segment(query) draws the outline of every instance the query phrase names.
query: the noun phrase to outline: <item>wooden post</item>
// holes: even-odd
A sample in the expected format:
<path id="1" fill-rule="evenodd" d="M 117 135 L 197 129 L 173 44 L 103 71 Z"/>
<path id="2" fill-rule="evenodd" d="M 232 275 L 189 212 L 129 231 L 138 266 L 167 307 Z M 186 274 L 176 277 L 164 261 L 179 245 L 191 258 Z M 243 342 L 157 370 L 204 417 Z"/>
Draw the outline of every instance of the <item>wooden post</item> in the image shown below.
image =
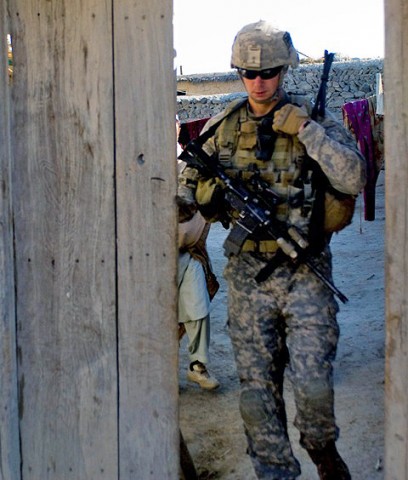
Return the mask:
<path id="1" fill-rule="evenodd" d="M 384 90 L 385 100 L 384 105 L 385 133 L 386 219 L 386 312 L 387 325 L 386 352 L 385 415 L 385 479 L 390 480 L 404 480 L 408 478 L 408 356 L 408 312 L 407 308 L 408 290 L 407 276 L 408 272 L 407 240 L 408 218 L 408 139 L 407 135 L 408 123 L 407 115 L 408 109 L 408 85 L 406 80 L 408 73 L 408 3 L 396 0 L 385 0 L 385 41 Z"/>
<path id="2" fill-rule="evenodd" d="M 114 168 L 111 21 L 110 1 L 95 2 L 76 0 L 61 2 L 14 0 L 9 2 L 12 25 L 14 53 L 12 149 L 13 153 L 13 188 L 17 284 L 17 341 L 19 352 L 20 423 L 23 479 L 49 478 L 108 479 L 117 477 L 118 442 L 117 437 L 117 349 L 116 334 Z"/>
<path id="3" fill-rule="evenodd" d="M 11 141 L 1 145 L 2 162 L 7 156 L 7 144 L 12 144 L 12 191 L 15 234 L 16 298 L 16 342 L 18 350 L 19 428 L 21 448 L 21 471 L 23 480 L 177 478 L 179 461 L 176 307 L 176 212 L 174 202 L 176 187 L 175 142 L 175 78 L 173 73 L 172 8 L 170 0 L 130 2 L 100 0 L 39 1 L 8 0 L 7 4 L 14 47 L 14 73 L 11 108 Z M 8 115 L 2 104 L 1 117 L 6 123 Z"/>
<path id="4" fill-rule="evenodd" d="M 173 66 L 172 1 L 150 1 L 136 2 L 124 0 L 114 2 L 115 94 L 118 236 L 118 283 L 120 396 L 119 400 L 120 464 L 121 479 L 169 479 L 178 477 L 179 459 L 174 447 L 179 445 L 177 418 L 178 381 L 177 376 L 178 342 L 175 316 L 176 306 L 175 276 L 177 251 L 175 198 L 176 172 L 176 128 L 175 124 L 176 104 L 176 77 Z"/>
<path id="5" fill-rule="evenodd" d="M 8 17 L 6 13 L 5 2 L 0 2 L 0 37 L 1 41 L 0 56 L 0 183 L 1 187 L 0 202 L 0 340 L 0 474 L 1 480 L 20 480 L 20 459 L 18 427 L 17 369 L 15 325 L 14 278 L 13 251 L 12 212 L 10 184 L 10 173 L 11 165 L 9 112 L 10 102 L 10 88 L 7 70 L 7 47 L 6 38 L 8 31 Z"/>

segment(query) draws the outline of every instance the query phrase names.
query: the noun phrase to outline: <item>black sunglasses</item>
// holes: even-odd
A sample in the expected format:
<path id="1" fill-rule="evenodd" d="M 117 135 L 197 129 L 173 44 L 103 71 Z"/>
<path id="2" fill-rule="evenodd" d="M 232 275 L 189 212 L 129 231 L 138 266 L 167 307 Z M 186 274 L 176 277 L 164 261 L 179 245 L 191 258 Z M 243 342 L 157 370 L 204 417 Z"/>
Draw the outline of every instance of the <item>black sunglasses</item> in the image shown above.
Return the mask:
<path id="1" fill-rule="evenodd" d="M 261 79 L 266 80 L 271 79 L 278 75 L 281 71 L 283 67 L 284 66 L 279 66 L 277 67 L 268 69 L 260 70 L 251 70 L 240 68 L 237 69 L 239 74 L 243 77 L 248 79 L 253 80 L 259 75 Z"/>

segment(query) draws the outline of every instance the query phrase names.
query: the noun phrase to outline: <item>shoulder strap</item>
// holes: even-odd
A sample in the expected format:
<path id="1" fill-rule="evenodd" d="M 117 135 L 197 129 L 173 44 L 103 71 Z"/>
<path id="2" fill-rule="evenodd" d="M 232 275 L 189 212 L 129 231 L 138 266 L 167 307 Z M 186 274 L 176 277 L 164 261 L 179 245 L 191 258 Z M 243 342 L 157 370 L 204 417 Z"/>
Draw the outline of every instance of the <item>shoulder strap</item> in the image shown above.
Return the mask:
<path id="1" fill-rule="evenodd" d="M 196 138 L 193 142 L 201 146 L 210 138 L 214 135 L 217 129 L 224 120 L 232 114 L 241 108 L 247 101 L 247 96 L 239 101 L 235 105 L 231 105 L 231 108 L 227 107 L 223 116 L 216 122 L 212 125 L 203 133 Z"/>

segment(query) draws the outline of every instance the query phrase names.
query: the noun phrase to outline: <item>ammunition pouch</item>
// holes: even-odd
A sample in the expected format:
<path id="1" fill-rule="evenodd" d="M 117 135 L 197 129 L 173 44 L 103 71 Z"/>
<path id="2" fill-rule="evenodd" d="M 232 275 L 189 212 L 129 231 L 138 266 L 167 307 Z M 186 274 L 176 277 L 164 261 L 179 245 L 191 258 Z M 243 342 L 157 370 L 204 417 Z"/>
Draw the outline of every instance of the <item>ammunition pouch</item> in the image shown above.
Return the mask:
<path id="1" fill-rule="evenodd" d="M 316 197 L 314 203 L 311 223 L 316 230 L 314 239 L 309 242 L 313 245 L 320 235 L 331 234 L 342 230 L 351 223 L 354 213 L 357 195 L 346 194 L 339 191 L 332 187 L 327 177 L 323 172 L 317 162 L 309 158 L 313 173 L 312 178 L 312 183 Z"/>
<path id="2" fill-rule="evenodd" d="M 333 233 L 338 232 L 344 228 L 352 222 L 355 206 L 357 196 L 346 194 L 331 189 L 325 192 L 324 205 L 324 233 Z"/>

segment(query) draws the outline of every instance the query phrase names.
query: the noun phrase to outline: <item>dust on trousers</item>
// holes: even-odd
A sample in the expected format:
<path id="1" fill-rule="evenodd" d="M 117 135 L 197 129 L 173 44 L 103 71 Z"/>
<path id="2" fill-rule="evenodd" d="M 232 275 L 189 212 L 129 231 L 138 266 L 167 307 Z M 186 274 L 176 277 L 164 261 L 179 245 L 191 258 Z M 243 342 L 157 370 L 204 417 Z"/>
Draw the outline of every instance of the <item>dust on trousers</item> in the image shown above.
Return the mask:
<path id="1" fill-rule="evenodd" d="M 254 279 L 256 275 L 265 265 L 269 254 L 242 253 L 230 258 L 224 272 L 229 287 L 228 306 L 229 328 L 239 377 L 241 382 L 240 409 L 248 442 L 248 451 L 259 479 L 275 478 L 292 480 L 300 475 L 300 466 L 293 453 L 288 436 L 286 412 L 283 397 L 283 385 L 284 371 L 292 384 L 296 408 L 295 425 L 300 432 L 302 446 L 307 449 L 318 449 L 338 438 L 338 429 L 335 423 L 332 363 L 335 358 L 339 332 L 337 320 L 338 305 L 331 292 L 303 265 L 296 267 L 288 261 L 278 266 L 267 280 L 259 284 Z M 331 254 L 328 246 L 320 256 L 318 266 L 331 280 Z"/>

